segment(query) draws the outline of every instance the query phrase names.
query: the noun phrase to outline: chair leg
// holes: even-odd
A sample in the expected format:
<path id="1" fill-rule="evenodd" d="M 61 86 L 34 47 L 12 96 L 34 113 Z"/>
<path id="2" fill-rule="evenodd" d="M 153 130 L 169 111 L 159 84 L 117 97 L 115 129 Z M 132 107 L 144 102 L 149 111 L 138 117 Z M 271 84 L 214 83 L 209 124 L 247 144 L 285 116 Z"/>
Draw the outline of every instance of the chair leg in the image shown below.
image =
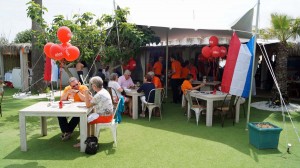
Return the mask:
<path id="1" fill-rule="evenodd" d="M 196 111 L 195 109 L 196 118 L 196 122 L 198 127 L 198 123 L 200 115 L 200 110 L 198 109 Z"/>
<path id="2" fill-rule="evenodd" d="M 117 127 L 116 123 L 110 127 L 111 129 L 112 134 L 114 141 L 115 146 L 117 147 Z"/>
<path id="3" fill-rule="evenodd" d="M 151 120 L 152 112 L 153 111 L 153 107 L 148 107 L 149 113 L 149 122 Z"/>
<path id="4" fill-rule="evenodd" d="M 2 118 L 2 107 L 0 105 L 0 114 Z"/>

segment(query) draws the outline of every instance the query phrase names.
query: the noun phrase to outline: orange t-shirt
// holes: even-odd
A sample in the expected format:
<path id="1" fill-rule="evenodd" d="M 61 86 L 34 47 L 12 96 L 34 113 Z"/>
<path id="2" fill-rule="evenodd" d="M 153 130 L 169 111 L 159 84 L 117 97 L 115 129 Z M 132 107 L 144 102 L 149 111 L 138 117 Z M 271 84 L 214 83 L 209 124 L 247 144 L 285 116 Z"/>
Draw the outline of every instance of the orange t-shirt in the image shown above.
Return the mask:
<path id="1" fill-rule="evenodd" d="M 87 86 L 83 85 L 79 85 L 79 90 L 82 94 L 85 90 L 88 90 Z M 82 101 L 79 96 L 77 92 L 74 96 L 74 102 L 82 102 Z M 67 88 L 66 86 L 63 92 L 63 94 L 66 94 L 68 90 L 72 89 L 71 86 L 67 86 Z M 69 97 L 69 96 L 70 95 L 66 96 Z"/>
<path id="2" fill-rule="evenodd" d="M 190 72 L 193 76 L 193 79 L 196 80 L 197 80 L 197 68 L 195 66 L 191 66 L 190 68 Z"/>
<path id="3" fill-rule="evenodd" d="M 162 88 L 162 84 L 160 80 L 157 76 L 154 76 L 152 82 L 155 86 L 155 88 Z"/>
<path id="4" fill-rule="evenodd" d="M 190 71 L 187 67 L 183 67 L 181 73 L 181 78 L 186 79 L 187 75 L 191 72 Z"/>
<path id="5" fill-rule="evenodd" d="M 171 78 L 174 79 L 179 79 L 181 76 L 181 68 L 182 70 L 181 63 L 179 61 L 175 60 L 174 62 L 173 60 L 171 67 L 172 65 L 172 71 L 176 71 L 175 72 L 172 76 Z"/>
<path id="6" fill-rule="evenodd" d="M 154 73 L 156 75 L 161 75 L 162 71 L 162 67 L 163 67 L 162 63 L 160 61 L 158 61 L 156 62 L 155 63 L 153 67 Z"/>
<path id="7" fill-rule="evenodd" d="M 187 92 L 187 90 L 191 90 L 192 89 L 192 85 L 190 81 L 188 80 L 184 80 L 183 84 L 181 85 L 181 89 L 185 96 Z"/>

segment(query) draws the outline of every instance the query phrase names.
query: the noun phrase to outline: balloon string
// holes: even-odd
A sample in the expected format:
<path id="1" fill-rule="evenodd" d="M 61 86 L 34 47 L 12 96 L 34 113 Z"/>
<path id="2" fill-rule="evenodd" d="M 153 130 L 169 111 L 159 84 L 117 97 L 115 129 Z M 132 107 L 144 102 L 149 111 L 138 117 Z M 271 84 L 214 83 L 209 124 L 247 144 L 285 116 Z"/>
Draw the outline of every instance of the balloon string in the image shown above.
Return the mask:
<path id="1" fill-rule="evenodd" d="M 62 84 L 62 66 L 63 62 L 62 64 L 63 61 L 60 61 L 60 94 L 61 96 Z M 60 97 L 60 99 L 60 104 L 62 101 Z"/>

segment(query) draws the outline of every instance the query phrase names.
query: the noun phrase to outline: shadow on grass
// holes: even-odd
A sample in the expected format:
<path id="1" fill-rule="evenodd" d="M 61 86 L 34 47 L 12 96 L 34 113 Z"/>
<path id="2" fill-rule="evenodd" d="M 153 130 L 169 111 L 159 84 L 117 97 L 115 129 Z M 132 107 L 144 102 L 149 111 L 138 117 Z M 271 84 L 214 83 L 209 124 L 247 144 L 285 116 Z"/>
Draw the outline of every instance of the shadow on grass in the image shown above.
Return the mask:
<path id="1" fill-rule="evenodd" d="M 33 168 L 47 168 L 44 166 L 40 166 L 38 162 L 27 162 L 29 163 L 21 164 L 13 164 L 3 167 L 6 168 L 26 168 L 24 167 Z"/>
<path id="2" fill-rule="evenodd" d="M 79 142 L 78 138 L 79 136 L 79 132 L 75 131 L 72 137 L 69 141 L 60 141 L 60 134 L 55 135 L 50 138 L 46 136 L 41 138 L 40 134 L 35 134 L 31 136 L 29 140 L 27 140 L 27 144 L 28 150 L 25 152 L 21 151 L 20 148 L 17 148 L 5 157 L 3 159 L 10 159 L 33 160 L 73 160 L 77 158 L 84 157 L 90 157 L 94 155 L 88 155 L 83 152 L 80 152 L 80 149 L 72 147 L 75 144 Z M 115 154 L 116 150 L 113 146 L 113 142 L 108 143 L 99 143 L 99 147 L 98 154 L 103 152 L 107 155 Z"/>
<path id="3" fill-rule="evenodd" d="M 234 127 L 232 123 L 233 119 L 226 119 L 225 124 L 223 128 L 221 126 L 221 122 L 219 116 L 213 116 L 213 127 L 206 127 L 205 122 L 207 116 L 200 116 L 199 126 L 196 125 L 196 120 L 194 116 L 193 116 L 188 123 L 186 116 L 184 116 L 181 106 L 182 105 L 166 103 L 164 104 L 163 119 L 161 120 L 157 117 L 152 117 L 149 123 L 147 115 L 146 118 L 140 118 L 137 120 L 133 120 L 125 115 L 123 122 L 134 124 L 137 124 L 142 126 L 147 127 L 178 133 L 184 135 L 195 137 L 201 139 L 205 139 L 209 141 L 213 141 L 225 144 L 247 155 L 253 155 L 255 161 L 259 161 L 255 157 L 255 155 L 274 154 L 280 154 L 281 152 L 277 149 L 259 150 L 249 144 L 249 138 L 248 131 L 245 130 L 246 126 L 246 119 L 243 114 L 242 108 L 241 107 L 240 119 L 240 123 L 235 123 Z M 264 112 L 251 108 L 251 120 L 258 121 L 264 121 L 274 113 L 270 112 Z M 280 122 L 280 113 L 278 116 L 276 113 L 275 118 Z M 282 116 L 281 119 L 282 122 Z"/>

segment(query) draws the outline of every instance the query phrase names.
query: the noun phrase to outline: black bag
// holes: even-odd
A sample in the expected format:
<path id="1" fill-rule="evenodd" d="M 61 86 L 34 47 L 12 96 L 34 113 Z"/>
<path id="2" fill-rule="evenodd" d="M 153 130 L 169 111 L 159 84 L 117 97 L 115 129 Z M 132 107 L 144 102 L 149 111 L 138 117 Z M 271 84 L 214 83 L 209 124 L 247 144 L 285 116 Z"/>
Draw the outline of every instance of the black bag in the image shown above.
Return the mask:
<path id="1" fill-rule="evenodd" d="M 92 137 L 87 137 L 86 141 L 85 142 L 86 146 L 85 153 L 87 154 L 92 154 L 90 155 L 95 154 L 96 154 L 98 150 L 98 138 L 94 136 L 90 136 Z"/>

